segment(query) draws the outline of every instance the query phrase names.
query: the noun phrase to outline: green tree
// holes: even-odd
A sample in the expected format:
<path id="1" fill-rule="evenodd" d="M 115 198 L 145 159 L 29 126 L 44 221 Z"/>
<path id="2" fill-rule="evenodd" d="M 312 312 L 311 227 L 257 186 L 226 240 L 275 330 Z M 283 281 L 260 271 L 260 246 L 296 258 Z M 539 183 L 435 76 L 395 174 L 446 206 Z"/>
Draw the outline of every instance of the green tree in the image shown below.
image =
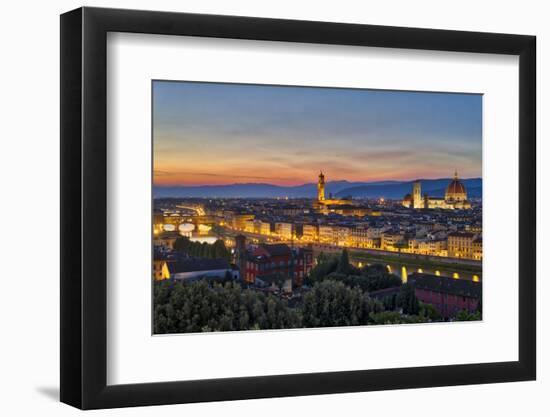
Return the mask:
<path id="1" fill-rule="evenodd" d="M 291 328 L 302 327 L 301 312 L 297 309 L 290 308 L 285 300 L 246 289 L 242 289 L 237 283 L 228 282 L 223 285 L 216 283 L 210 285 L 205 279 L 194 283 L 187 284 L 175 282 L 156 282 L 154 289 L 154 333 L 180 333 L 191 332 Z"/>
<path id="2" fill-rule="evenodd" d="M 370 312 L 369 319 L 372 324 L 380 325 L 387 324 L 398 324 L 402 323 L 402 317 L 400 313 L 395 311 L 384 311 L 380 312 Z"/>
<path id="3" fill-rule="evenodd" d="M 318 282 L 320 282 L 325 279 L 328 275 L 336 270 L 338 263 L 338 259 L 334 257 L 328 257 L 322 262 L 313 267 L 308 277 L 305 281 L 306 284 L 311 286 Z"/>
<path id="4" fill-rule="evenodd" d="M 319 327 L 356 325 L 361 323 L 362 315 L 362 295 L 361 291 L 357 289 L 353 290 L 338 282 L 328 280 L 317 284 L 304 296 L 303 315 L 303 323 L 305 327 Z"/>
<path id="5" fill-rule="evenodd" d="M 212 254 L 214 258 L 218 258 L 225 259 L 229 261 L 231 257 L 230 251 L 227 249 L 223 240 L 218 239 L 214 242 L 212 246 L 213 252 Z"/>
<path id="6" fill-rule="evenodd" d="M 175 241 L 173 246 L 176 251 L 185 253 L 189 252 L 190 247 L 191 243 L 190 239 L 186 237 L 178 237 Z"/>
<path id="7" fill-rule="evenodd" d="M 382 300 L 383 306 L 384 304 L 384 309 L 388 311 L 392 311 L 396 309 L 397 307 L 396 300 L 397 296 L 396 294 L 392 294 L 392 295 L 384 297 Z"/>
<path id="8" fill-rule="evenodd" d="M 401 279 L 397 276 L 388 272 L 386 268 L 380 264 L 375 264 L 366 266 L 361 269 L 360 273 L 363 278 L 363 283 L 361 285 L 364 290 L 370 291 L 374 291 L 387 288 L 396 287 L 401 286 Z"/>
<path id="9" fill-rule="evenodd" d="M 438 310 L 431 304 L 420 302 L 419 303 L 419 315 L 429 321 L 441 321 L 442 317 Z"/>
<path id="10" fill-rule="evenodd" d="M 231 256 L 230 252 L 226 247 L 224 241 L 219 239 L 212 244 L 208 244 L 207 242 L 193 242 L 187 237 L 181 236 L 176 239 L 174 243 L 174 250 L 175 250 L 188 256 L 216 259 L 225 259 L 230 262 Z"/>
<path id="11" fill-rule="evenodd" d="M 409 283 L 402 285 L 402 286 L 396 300 L 397 307 L 401 308 L 404 314 L 413 315 L 417 315 L 420 309 L 418 300 L 415 294 L 415 290 L 414 286 Z"/>
<path id="12" fill-rule="evenodd" d="M 455 318 L 456 321 L 477 321 L 481 320 L 481 313 L 477 311 L 471 313 L 466 310 L 460 310 L 457 314 Z"/>
<path id="13" fill-rule="evenodd" d="M 337 272 L 341 274 L 349 274 L 351 267 L 350 269 L 349 255 L 347 249 L 344 248 L 342 252 L 341 253 L 337 266 L 336 271 Z"/>
<path id="14" fill-rule="evenodd" d="M 317 257 L 316 260 L 316 265 L 321 264 L 327 261 L 328 259 L 327 255 L 322 251 L 321 251 Z"/>
<path id="15" fill-rule="evenodd" d="M 374 312 L 382 311 L 383 307 L 381 303 L 372 299 L 358 288 L 350 288 L 339 282 L 331 280 L 325 280 L 325 281 L 315 284 L 311 291 L 304 296 L 302 311 L 303 323 L 304 327 L 312 327 L 345 326 L 367 324 L 369 313 Z"/>

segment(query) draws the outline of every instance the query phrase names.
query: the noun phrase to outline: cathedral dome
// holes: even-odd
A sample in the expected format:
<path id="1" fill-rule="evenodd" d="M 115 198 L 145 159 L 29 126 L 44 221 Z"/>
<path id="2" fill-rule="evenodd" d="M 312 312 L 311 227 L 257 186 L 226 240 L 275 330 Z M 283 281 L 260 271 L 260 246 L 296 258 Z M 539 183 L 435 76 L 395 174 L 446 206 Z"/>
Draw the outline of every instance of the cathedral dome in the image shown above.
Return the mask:
<path id="1" fill-rule="evenodd" d="M 402 205 L 405 207 L 409 208 L 412 207 L 413 203 L 412 195 L 410 194 L 406 194 L 403 199 L 402 201 Z"/>
<path id="2" fill-rule="evenodd" d="M 445 200 L 454 201 L 462 201 L 467 200 L 466 188 L 463 183 L 459 180 L 457 172 L 456 171 L 454 177 L 447 187 L 445 194 Z"/>

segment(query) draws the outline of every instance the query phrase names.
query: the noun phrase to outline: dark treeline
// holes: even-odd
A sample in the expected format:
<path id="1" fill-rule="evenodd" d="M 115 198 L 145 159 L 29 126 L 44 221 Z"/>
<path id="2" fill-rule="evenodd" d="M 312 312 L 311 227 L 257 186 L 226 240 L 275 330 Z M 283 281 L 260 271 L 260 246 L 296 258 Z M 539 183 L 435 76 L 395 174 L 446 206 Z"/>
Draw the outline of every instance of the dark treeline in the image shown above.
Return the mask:
<path id="1" fill-rule="evenodd" d="M 154 330 L 155 334 L 264 329 L 280 329 L 375 324 L 377 320 L 376 315 L 384 310 L 383 304 L 369 297 L 358 288 L 351 289 L 340 283 L 328 280 L 314 286 L 304 297 L 302 307 L 290 308 L 286 300 L 249 289 L 243 289 L 238 283 L 227 283 L 223 285 L 201 281 L 188 284 L 166 281 L 154 282 Z"/>
<path id="2" fill-rule="evenodd" d="M 350 288 L 339 282 L 327 280 L 317 284 L 304 295 L 302 304 L 293 308 L 288 305 L 287 301 L 269 294 L 243 288 L 238 284 L 230 281 L 222 285 L 204 280 L 188 284 L 169 281 L 157 281 L 154 285 L 154 330 L 156 334 L 171 333 L 187 333 L 238 330 L 287 329 L 311 327 L 354 326 L 374 324 L 413 323 L 432 321 L 428 315 L 408 315 L 395 311 L 386 311 L 383 303 L 370 297 L 359 288 Z"/>
<path id="3" fill-rule="evenodd" d="M 290 308 L 285 301 L 273 296 L 242 288 L 238 283 L 210 284 L 204 280 L 188 284 L 166 281 L 159 281 L 154 283 L 154 332 L 158 334 L 172 333 L 222 331 L 260 329 L 276 329 L 301 327 L 301 317 L 298 311 Z"/>
<path id="4" fill-rule="evenodd" d="M 230 260 L 232 256 L 222 240 L 218 240 L 211 244 L 191 241 L 188 237 L 178 237 L 174 243 L 174 250 L 191 257 L 214 258 L 220 258 Z"/>
<path id="5" fill-rule="evenodd" d="M 370 297 L 358 287 L 350 288 L 339 282 L 328 280 L 315 284 L 312 289 L 305 294 L 301 303 L 296 307 L 290 307 L 286 301 L 273 295 L 243 288 L 238 283 L 230 282 L 223 284 L 211 283 L 205 280 L 187 284 L 169 281 L 158 281 L 154 283 L 154 334 L 271 329 L 280 329 L 410 323 L 433 321 L 429 310 L 425 312 L 421 306 L 417 315 L 410 315 L 397 311 L 387 311 L 383 303 Z"/>
<path id="6" fill-rule="evenodd" d="M 377 264 L 357 268 L 350 263 L 348 253 L 345 248 L 339 257 L 335 256 L 328 256 L 321 252 L 317 259 L 317 264 L 312 270 L 309 276 L 306 280 L 306 284 L 311 285 L 327 280 L 332 280 L 340 282 L 351 288 L 358 287 L 365 291 L 374 291 L 387 288 L 401 286 L 401 279 L 395 275 L 388 272 L 383 265 Z"/>
<path id="7" fill-rule="evenodd" d="M 224 283 L 213 283 L 206 280 L 190 283 L 183 283 L 171 281 L 158 281 L 154 283 L 154 330 L 155 334 L 247 330 L 304 328 L 429 322 L 443 320 L 433 305 L 422 303 L 416 298 L 414 288 L 409 284 L 402 285 L 398 277 L 390 273 L 381 265 L 373 265 L 358 269 L 349 263 L 347 250 L 339 257 L 329 257 L 321 254 L 317 264 L 306 281 L 308 288 L 300 299 L 294 299 L 291 307 L 285 299 L 247 288 L 229 279 Z M 368 292 L 391 287 L 400 287 L 396 293 L 381 300 L 370 297 Z M 480 320 L 480 313 L 461 312 L 455 320 Z M 190 245 L 184 247 L 181 239 L 180 249 L 189 251 Z"/>

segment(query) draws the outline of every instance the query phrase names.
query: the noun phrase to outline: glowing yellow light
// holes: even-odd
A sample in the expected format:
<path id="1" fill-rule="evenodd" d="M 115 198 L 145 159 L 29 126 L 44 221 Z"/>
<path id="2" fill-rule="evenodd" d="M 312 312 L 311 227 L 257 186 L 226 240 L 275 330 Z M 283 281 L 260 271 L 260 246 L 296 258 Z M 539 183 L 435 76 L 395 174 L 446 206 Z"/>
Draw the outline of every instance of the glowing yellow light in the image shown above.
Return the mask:
<path id="1" fill-rule="evenodd" d="M 436 270 L 435 273 L 436 276 L 440 276 L 441 275 L 439 270 Z"/>
<path id="2" fill-rule="evenodd" d="M 358 265 L 359 268 L 362 268 L 363 267 L 363 263 L 361 262 L 359 262 Z"/>
<path id="3" fill-rule="evenodd" d="M 389 273 L 392 273 L 392 269 L 390 265 L 387 265 L 387 269 Z"/>
<path id="4" fill-rule="evenodd" d="M 403 266 L 401 270 L 401 274 L 402 282 L 403 284 L 407 283 L 408 277 L 407 270 L 405 266 Z"/>
<path id="5" fill-rule="evenodd" d="M 477 275 L 473 275 L 473 281 L 475 282 L 479 282 L 479 276 Z"/>
<path id="6" fill-rule="evenodd" d="M 459 274 L 456 272 L 453 273 L 453 278 L 455 279 L 459 279 Z"/>
<path id="7" fill-rule="evenodd" d="M 422 268 L 418 268 L 417 272 L 419 273 L 423 273 L 423 269 Z"/>

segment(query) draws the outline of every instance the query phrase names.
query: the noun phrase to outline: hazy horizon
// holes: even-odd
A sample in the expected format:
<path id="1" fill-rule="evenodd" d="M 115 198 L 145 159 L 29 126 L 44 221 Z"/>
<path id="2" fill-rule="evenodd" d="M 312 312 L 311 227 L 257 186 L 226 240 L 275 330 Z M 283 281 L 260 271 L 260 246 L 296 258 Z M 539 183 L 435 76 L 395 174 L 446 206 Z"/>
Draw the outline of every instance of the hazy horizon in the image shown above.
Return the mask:
<path id="1" fill-rule="evenodd" d="M 222 184 L 154 184 L 155 187 L 198 187 L 223 186 L 246 185 L 265 185 L 290 188 L 311 185 L 316 185 L 316 181 L 311 181 L 309 182 L 301 183 L 293 185 L 281 185 L 265 182 L 238 182 Z M 325 181 L 325 184 L 346 182 L 351 184 L 356 183 L 382 183 L 386 182 L 407 183 L 417 181 L 427 181 L 450 180 L 454 177 L 451 175 L 447 177 L 427 178 L 395 179 L 387 180 L 382 179 L 373 181 L 350 181 L 345 179 L 330 181 L 332 180 Z M 467 178 L 460 177 L 460 181 L 478 180 L 482 180 L 481 176 L 476 177 L 465 177 Z"/>

